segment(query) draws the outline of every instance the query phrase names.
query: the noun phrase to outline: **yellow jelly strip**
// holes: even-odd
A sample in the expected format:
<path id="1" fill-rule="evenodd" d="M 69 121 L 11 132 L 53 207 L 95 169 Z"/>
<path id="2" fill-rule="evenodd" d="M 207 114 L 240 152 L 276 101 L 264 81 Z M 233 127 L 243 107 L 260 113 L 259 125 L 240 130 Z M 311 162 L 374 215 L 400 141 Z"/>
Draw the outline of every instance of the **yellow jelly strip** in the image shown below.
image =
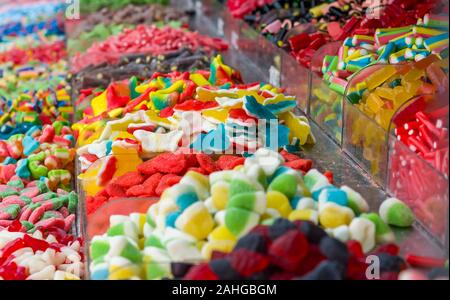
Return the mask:
<path id="1" fill-rule="evenodd" d="M 382 84 L 393 75 L 397 72 L 395 67 L 391 65 L 387 65 L 368 76 L 365 81 L 369 90 L 373 90 L 374 89 Z"/>
<path id="2" fill-rule="evenodd" d="M 204 76 L 200 74 L 191 74 L 189 78 L 192 81 L 198 86 L 211 86 L 211 83 L 207 80 L 206 80 Z"/>

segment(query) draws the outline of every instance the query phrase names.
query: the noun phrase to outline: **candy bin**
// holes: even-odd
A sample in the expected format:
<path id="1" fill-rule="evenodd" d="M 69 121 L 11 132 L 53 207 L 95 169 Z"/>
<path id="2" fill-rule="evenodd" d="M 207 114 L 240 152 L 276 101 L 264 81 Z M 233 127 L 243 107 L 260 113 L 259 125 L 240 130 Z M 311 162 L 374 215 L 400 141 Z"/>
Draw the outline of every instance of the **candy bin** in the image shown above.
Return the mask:
<path id="1" fill-rule="evenodd" d="M 342 144 L 342 134 L 343 126 L 342 122 L 343 96 L 345 88 L 337 82 L 334 84 L 327 84 L 323 77 L 322 78 L 325 69 L 322 69 L 322 63 L 329 54 L 336 54 L 340 46 L 340 42 L 334 42 L 323 46 L 316 51 L 311 62 L 311 83 L 309 105 L 309 114 L 314 121 L 333 139 L 339 144 Z"/>
<path id="2" fill-rule="evenodd" d="M 440 86 L 442 91 L 426 98 L 423 96 L 413 99 L 405 104 L 392 118 L 391 131 L 389 138 L 389 163 L 387 189 L 406 200 L 410 205 L 426 228 L 444 244 L 448 246 L 448 197 L 448 87 Z M 441 75 L 446 78 L 446 73 Z"/>

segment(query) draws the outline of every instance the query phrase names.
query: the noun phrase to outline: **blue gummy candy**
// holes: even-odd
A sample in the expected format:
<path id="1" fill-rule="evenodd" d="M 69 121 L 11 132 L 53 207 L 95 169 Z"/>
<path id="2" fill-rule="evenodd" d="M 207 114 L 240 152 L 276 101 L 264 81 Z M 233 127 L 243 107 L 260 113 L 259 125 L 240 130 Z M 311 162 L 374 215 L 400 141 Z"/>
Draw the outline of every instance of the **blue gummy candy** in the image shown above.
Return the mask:
<path id="1" fill-rule="evenodd" d="M 39 148 L 39 142 L 30 136 L 25 136 L 22 141 L 23 151 L 24 155 L 28 156 L 34 152 L 35 150 Z"/>
<path id="2" fill-rule="evenodd" d="M 283 101 L 276 103 L 265 105 L 265 109 L 266 108 L 272 113 L 276 115 L 277 115 L 284 112 L 292 110 L 292 109 L 297 106 L 296 101 L 290 100 L 286 101 Z"/>
<path id="3" fill-rule="evenodd" d="M 2 164 L 5 165 L 13 164 L 17 163 L 17 159 L 16 161 L 15 159 L 11 157 L 7 157 L 3 162 Z"/>
<path id="4" fill-rule="evenodd" d="M 16 175 L 20 177 L 25 179 L 30 177 L 31 175 L 31 174 L 28 168 L 28 159 L 22 159 L 18 161 L 15 172 L 16 172 Z"/>
<path id="5" fill-rule="evenodd" d="M 347 194 L 343 191 L 335 187 L 331 187 L 333 188 L 325 189 L 327 190 L 323 192 L 326 193 L 327 193 L 327 199 L 325 199 L 329 202 L 333 202 L 342 206 L 348 206 L 348 199 Z"/>
<path id="6" fill-rule="evenodd" d="M 169 213 L 166 218 L 166 225 L 167 227 L 171 227 L 175 228 L 175 223 L 177 219 L 181 214 L 181 212 L 177 211 L 175 212 Z"/>
<path id="7" fill-rule="evenodd" d="M 196 193 L 194 192 L 190 192 L 192 193 L 186 193 L 178 196 L 177 200 L 176 198 L 176 203 L 180 210 L 183 211 L 188 207 L 194 203 L 198 201 L 198 197 Z"/>
<path id="8" fill-rule="evenodd" d="M 246 96 L 244 99 L 244 103 L 243 108 L 249 116 L 250 116 L 254 117 L 260 120 L 276 120 L 277 118 L 271 111 L 259 103 L 257 101 L 253 96 Z"/>

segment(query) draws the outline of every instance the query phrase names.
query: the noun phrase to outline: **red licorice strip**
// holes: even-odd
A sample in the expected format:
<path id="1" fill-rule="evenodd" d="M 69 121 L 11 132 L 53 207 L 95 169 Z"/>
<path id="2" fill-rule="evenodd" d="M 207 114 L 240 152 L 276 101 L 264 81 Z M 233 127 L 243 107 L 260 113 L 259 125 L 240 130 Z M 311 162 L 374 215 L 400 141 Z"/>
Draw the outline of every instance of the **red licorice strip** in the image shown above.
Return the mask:
<path id="1" fill-rule="evenodd" d="M 446 260 L 444 259 L 429 257 L 410 254 L 407 254 L 405 258 L 408 264 L 409 264 L 414 267 L 423 267 L 428 268 L 439 267 L 443 267 L 445 264 Z"/>

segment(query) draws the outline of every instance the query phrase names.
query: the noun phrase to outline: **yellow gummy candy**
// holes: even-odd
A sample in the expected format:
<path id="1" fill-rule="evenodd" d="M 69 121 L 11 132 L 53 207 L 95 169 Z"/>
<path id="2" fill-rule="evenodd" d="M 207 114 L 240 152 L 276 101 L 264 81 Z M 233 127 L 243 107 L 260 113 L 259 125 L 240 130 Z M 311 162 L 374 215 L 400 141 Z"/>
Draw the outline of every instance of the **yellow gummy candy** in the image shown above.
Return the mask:
<path id="1" fill-rule="evenodd" d="M 378 113 L 382 108 L 384 104 L 384 101 L 374 93 L 371 93 L 367 99 L 366 102 L 366 104 L 370 110 L 374 113 Z"/>
<path id="2" fill-rule="evenodd" d="M 183 212 L 177 219 L 175 223 L 176 228 L 195 237 L 198 240 L 202 240 L 206 238 L 214 228 L 214 222 L 212 217 L 205 205 L 201 202 L 196 202 L 183 211 Z"/>
<path id="3" fill-rule="evenodd" d="M 279 118 L 284 121 L 286 126 L 290 129 L 289 138 L 291 140 L 294 138 L 298 138 L 300 142 L 301 145 L 304 145 L 307 141 L 309 134 L 310 136 L 311 130 L 309 124 L 308 124 L 300 119 L 292 112 L 288 111 L 279 115 Z"/>
<path id="4" fill-rule="evenodd" d="M 302 221 L 310 221 L 316 223 L 314 224 L 318 224 L 318 215 L 317 211 L 310 209 L 303 209 L 299 210 L 295 210 L 290 213 L 288 219 L 291 221 L 301 220 Z"/>
<path id="5" fill-rule="evenodd" d="M 319 220 L 321 225 L 326 228 L 334 228 L 343 225 L 349 225 L 354 216 L 353 212 L 348 208 L 333 203 L 329 203 L 319 212 Z"/>
<path id="6" fill-rule="evenodd" d="M 106 91 L 105 91 L 99 95 L 93 99 L 92 98 L 91 105 L 93 110 L 94 116 L 97 116 L 101 114 L 107 110 L 107 106 Z"/>
<path id="7" fill-rule="evenodd" d="M 208 240 L 213 241 L 236 241 L 237 239 L 228 229 L 226 226 L 222 225 L 217 227 L 209 234 L 208 239 Z"/>
<path id="8" fill-rule="evenodd" d="M 150 120 L 152 122 L 156 124 L 157 125 L 162 126 L 168 128 L 172 125 L 171 121 L 170 121 L 166 118 L 162 118 L 157 115 L 155 111 L 151 110 L 149 110 L 145 112 L 145 113 Z"/>
<path id="9" fill-rule="evenodd" d="M 374 72 L 366 78 L 366 82 L 368 90 L 372 90 L 374 89 L 382 84 L 393 75 L 397 72 L 395 67 L 391 65 L 388 65 Z"/>
<path id="10" fill-rule="evenodd" d="M 230 253 L 233 249 L 236 243 L 237 242 L 231 241 L 210 241 L 206 243 L 205 243 L 203 247 L 202 248 L 201 253 L 204 259 L 209 260 L 210 260 L 213 252 L 217 251 L 225 253 Z"/>
<path id="11" fill-rule="evenodd" d="M 390 100 L 394 100 L 395 98 L 395 94 L 391 88 L 383 87 L 377 87 L 374 92 L 377 96 L 382 98 L 385 99 Z"/>
<path id="12" fill-rule="evenodd" d="M 287 218 L 291 212 L 292 210 L 290 203 L 287 197 L 282 193 L 278 191 L 269 191 L 266 196 L 267 198 L 267 208 L 272 208 L 278 211 L 282 217 Z"/>
<path id="13" fill-rule="evenodd" d="M 108 116 L 111 118 L 116 118 L 120 117 L 123 113 L 124 109 L 122 108 L 118 108 L 114 109 L 108 112 Z"/>
<path id="14" fill-rule="evenodd" d="M 138 276 L 140 275 L 141 271 L 139 267 L 135 265 L 127 266 L 128 267 L 121 266 L 117 266 L 111 265 L 109 269 L 109 279 L 112 280 L 124 280 L 129 279 L 133 277 Z"/>
<path id="15" fill-rule="evenodd" d="M 203 75 L 195 73 L 196 74 L 191 74 L 189 77 L 190 80 L 194 82 L 197 86 L 211 86 L 211 83 L 207 80 L 206 79 Z"/>
<path id="16" fill-rule="evenodd" d="M 112 140 L 123 139 L 129 139 L 136 140 L 136 138 L 131 134 L 125 131 L 121 131 L 119 132 L 115 132 L 112 136 Z"/>
<path id="17" fill-rule="evenodd" d="M 215 120 L 220 123 L 225 123 L 228 117 L 229 111 L 231 109 L 226 108 L 225 109 L 211 110 L 206 110 L 202 112 L 202 115 L 206 118 L 211 118 Z"/>
<path id="18" fill-rule="evenodd" d="M 211 187 L 211 195 L 214 206 L 217 210 L 221 210 L 225 209 L 227 203 L 229 198 L 229 183 L 224 181 L 220 181 L 216 183 Z"/>

